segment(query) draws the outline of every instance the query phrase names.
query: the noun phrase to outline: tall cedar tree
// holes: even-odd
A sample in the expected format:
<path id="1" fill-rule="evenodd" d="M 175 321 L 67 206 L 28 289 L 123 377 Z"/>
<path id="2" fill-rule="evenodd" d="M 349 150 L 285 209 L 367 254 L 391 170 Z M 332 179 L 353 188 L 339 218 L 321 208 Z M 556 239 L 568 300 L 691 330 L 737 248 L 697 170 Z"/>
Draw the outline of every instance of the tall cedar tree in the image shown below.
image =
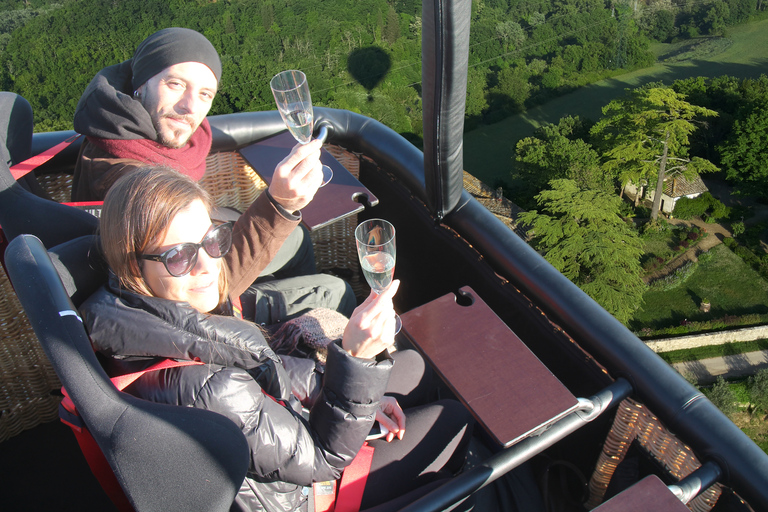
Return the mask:
<path id="1" fill-rule="evenodd" d="M 623 191 L 628 183 L 655 188 L 656 192 L 651 215 L 654 220 L 658 214 L 663 180 L 675 173 L 681 173 L 688 180 L 694 179 L 699 173 L 716 171 L 717 167 L 708 160 L 697 157 L 688 158 L 689 137 L 704 117 L 718 116 L 715 111 L 688 103 L 683 95 L 667 87 L 653 86 L 631 90 L 626 97 L 611 101 L 603 110 L 604 117 L 596 123 L 591 132 L 593 144 L 603 155 L 603 168 L 618 180 Z"/>
<path id="2" fill-rule="evenodd" d="M 647 287 L 641 278 L 642 270 L 639 259 L 643 252 L 642 243 L 636 231 L 619 216 L 621 199 L 614 194 L 601 191 L 580 189 L 574 180 L 558 179 L 550 182 L 550 189 L 543 191 L 535 197 L 540 210 L 521 213 L 519 219 L 523 224 L 532 228 L 532 244 L 552 265 L 620 321 L 626 323 L 641 304 L 643 295 Z"/>

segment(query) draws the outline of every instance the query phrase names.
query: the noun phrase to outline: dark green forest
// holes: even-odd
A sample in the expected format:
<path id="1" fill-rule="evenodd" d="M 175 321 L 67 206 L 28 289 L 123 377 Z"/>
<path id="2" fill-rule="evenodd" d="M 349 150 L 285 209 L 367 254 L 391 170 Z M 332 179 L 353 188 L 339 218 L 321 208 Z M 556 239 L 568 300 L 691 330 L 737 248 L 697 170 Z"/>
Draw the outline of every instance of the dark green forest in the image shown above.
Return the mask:
<path id="1" fill-rule="evenodd" d="M 35 111 L 37 131 L 69 129 L 77 100 L 93 75 L 103 67 L 130 58 L 136 45 L 155 30 L 170 26 L 185 26 L 200 31 L 210 39 L 222 56 L 225 74 L 211 114 L 274 109 L 268 79 L 283 69 L 299 68 L 307 72 L 315 104 L 359 112 L 380 121 L 417 143 L 421 136 L 420 69 L 421 2 L 414 0 L 275 0 L 256 2 L 245 0 L 58 0 L 6 0 L 0 11 L 0 88 L 26 96 Z M 606 0 L 473 0 L 467 109 L 467 130 L 480 123 L 491 123 L 577 87 L 625 70 L 650 65 L 654 59 L 648 49 L 651 39 L 664 40 L 722 31 L 725 26 L 745 20 L 761 7 L 762 0 L 735 0 L 673 4 L 669 2 L 610 2 Z"/>

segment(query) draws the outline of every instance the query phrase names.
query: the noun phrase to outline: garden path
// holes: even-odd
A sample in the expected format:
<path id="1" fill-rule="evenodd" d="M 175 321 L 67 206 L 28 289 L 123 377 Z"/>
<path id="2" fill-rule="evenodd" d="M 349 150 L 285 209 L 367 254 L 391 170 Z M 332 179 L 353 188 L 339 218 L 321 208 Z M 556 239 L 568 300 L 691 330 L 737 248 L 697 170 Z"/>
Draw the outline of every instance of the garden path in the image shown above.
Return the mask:
<path id="1" fill-rule="evenodd" d="M 698 225 L 707 235 L 700 242 L 672 260 L 660 269 L 644 278 L 645 283 L 649 283 L 672 273 L 689 261 L 696 261 L 698 255 L 723 242 L 724 238 L 732 236 L 729 223 L 707 223 L 699 219 L 690 220 L 672 219 L 667 220 L 672 225 Z M 733 194 L 733 187 L 721 179 L 701 176 L 712 195 L 729 207 L 738 206 L 750 207 L 753 213 L 752 217 L 744 220 L 745 226 L 768 220 L 768 206 L 759 202 L 750 196 Z M 768 253 L 768 229 L 760 235 L 763 247 Z"/>
<path id="2" fill-rule="evenodd" d="M 697 256 L 702 253 L 708 251 L 715 246 L 722 243 L 723 239 L 732 235 L 728 227 L 722 224 L 714 223 L 707 223 L 698 219 L 690 220 L 672 219 L 668 219 L 669 224 L 689 226 L 694 225 L 698 226 L 706 235 L 695 245 L 668 262 L 665 266 L 644 278 L 645 283 L 649 283 L 672 273 L 685 264 L 690 261 L 697 261 Z"/>
<path id="3" fill-rule="evenodd" d="M 688 374 L 694 376 L 700 385 L 714 382 L 718 377 L 729 378 L 744 377 L 754 375 L 759 369 L 768 368 L 768 349 L 749 353 L 737 354 L 699 360 L 676 363 L 672 365 L 682 375 Z"/>

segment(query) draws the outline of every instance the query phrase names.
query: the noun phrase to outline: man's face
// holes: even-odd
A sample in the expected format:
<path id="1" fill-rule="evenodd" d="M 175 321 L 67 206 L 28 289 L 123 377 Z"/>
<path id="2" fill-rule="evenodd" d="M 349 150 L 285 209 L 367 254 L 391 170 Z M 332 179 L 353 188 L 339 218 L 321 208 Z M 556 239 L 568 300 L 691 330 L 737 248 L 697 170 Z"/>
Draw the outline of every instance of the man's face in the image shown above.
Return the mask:
<path id="1" fill-rule="evenodd" d="M 170 148 L 179 148 L 184 146 L 206 116 L 210 109 L 217 90 L 218 83 L 214 74 L 206 65 L 196 62 L 184 62 L 169 67 L 151 78 L 137 90 L 141 95 L 141 102 L 150 115 L 158 135 L 158 142 Z"/>

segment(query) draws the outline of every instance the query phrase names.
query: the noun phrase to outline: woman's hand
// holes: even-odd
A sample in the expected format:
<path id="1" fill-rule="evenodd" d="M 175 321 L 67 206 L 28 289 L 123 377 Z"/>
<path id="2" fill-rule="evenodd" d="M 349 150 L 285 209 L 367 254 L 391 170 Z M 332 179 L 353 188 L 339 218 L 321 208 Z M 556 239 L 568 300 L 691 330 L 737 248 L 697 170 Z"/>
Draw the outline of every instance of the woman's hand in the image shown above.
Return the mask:
<path id="1" fill-rule="evenodd" d="M 373 358 L 394 343 L 395 327 L 395 315 L 392 300 L 399 286 L 399 280 L 394 280 L 386 290 L 379 295 L 372 291 L 368 298 L 354 310 L 345 329 L 342 341 L 342 347 L 352 356 L 362 358 Z"/>
<path id="2" fill-rule="evenodd" d="M 397 434 L 398 439 L 402 440 L 405 432 L 405 416 L 403 411 L 396 399 L 392 397 L 385 396 L 380 400 L 379 408 L 376 413 L 376 420 L 390 432 L 386 436 L 387 442 L 391 442 Z"/>
<path id="3" fill-rule="evenodd" d="M 277 165 L 269 189 L 270 195 L 284 208 L 290 212 L 296 212 L 309 204 L 323 181 L 322 165 L 320 161 L 322 142 L 316 139 L 305 145 L 297 144 L 288 156 Z"/>

